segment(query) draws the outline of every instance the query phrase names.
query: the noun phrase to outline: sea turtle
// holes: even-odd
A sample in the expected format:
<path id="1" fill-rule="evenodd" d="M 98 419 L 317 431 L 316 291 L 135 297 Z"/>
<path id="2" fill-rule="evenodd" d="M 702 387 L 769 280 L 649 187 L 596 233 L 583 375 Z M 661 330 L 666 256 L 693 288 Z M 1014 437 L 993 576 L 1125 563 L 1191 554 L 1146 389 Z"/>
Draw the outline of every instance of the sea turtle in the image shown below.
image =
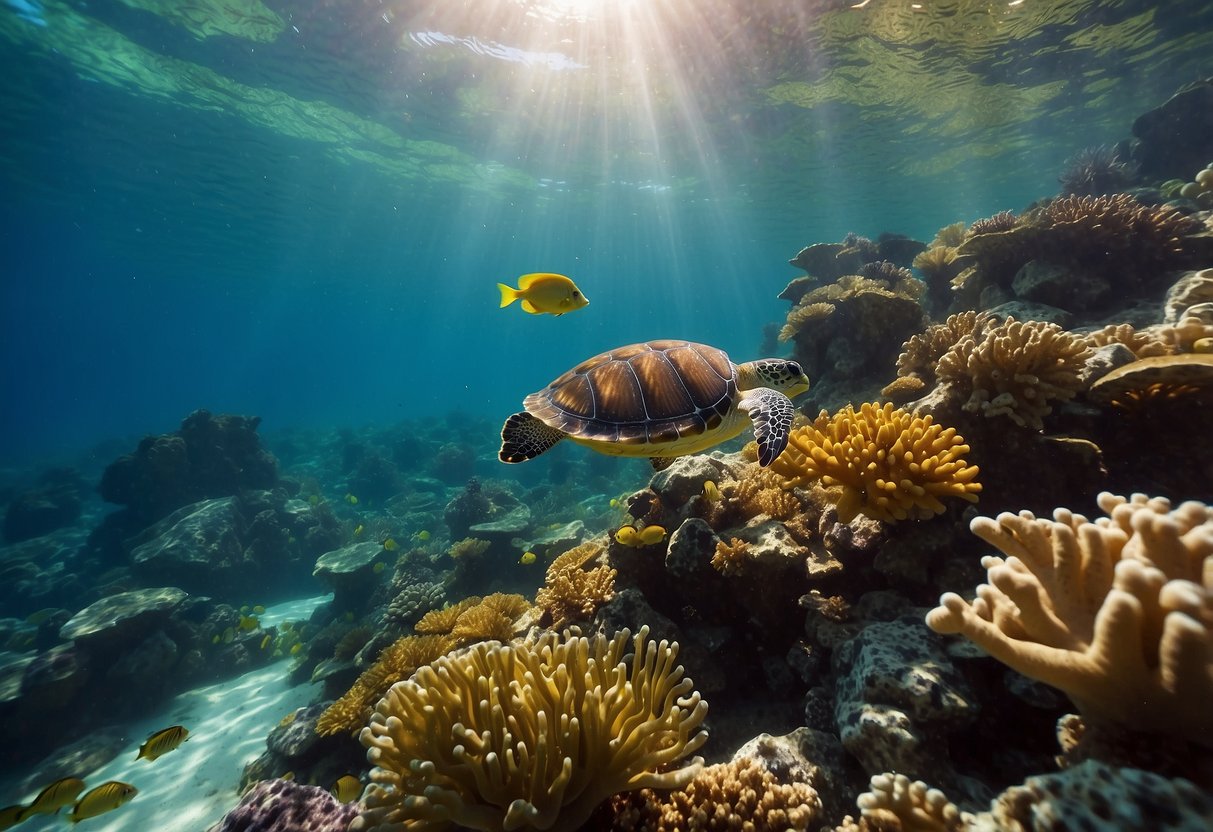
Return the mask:
<path id="1" fill-rule="evenodd" d="M 617 348 L 588 359 L 524 400 L 525 411 L 509 416 L 503 428 L 499 459 L 512 464 L 535 458 L 565 438 L 604 454 L 631 457 L 649 457 L 656 468 L 676 457 L 699 452 L 738 435 L 752 421 L 762 467 L 769 465 L 786 447 L 794 413 L 790 398 L 809 389 L 809 381 L 797 362 L 784 359 L 763 359 L 739 365 L 732 363 L 724 351 L 711 346 L 679 340 L 657 340 Z"/>

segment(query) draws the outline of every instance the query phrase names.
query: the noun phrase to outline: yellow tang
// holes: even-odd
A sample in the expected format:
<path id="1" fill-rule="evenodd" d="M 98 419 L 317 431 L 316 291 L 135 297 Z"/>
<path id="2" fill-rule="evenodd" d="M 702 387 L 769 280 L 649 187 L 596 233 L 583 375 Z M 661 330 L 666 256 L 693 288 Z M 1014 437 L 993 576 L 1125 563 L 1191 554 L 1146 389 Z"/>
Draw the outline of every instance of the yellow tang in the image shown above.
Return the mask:
<path id="1" fill-rule="evenodd" d="M 526 551 L 520 558 L 518 562 L 524 565 L 529 565 L 535 563 L 537 557 L 535 553 L 531 551 Z"/>
<path id="2" fill-rule="evenodd" d="M 640 545 L 648 546 L 661 542 L 665 538 L 667 533 L 664 527 L 657 525 L 649 525 L 639 531 L 637 536 Z"/>
<path id="3" fill-rule="evenodd" d="M 639 535 L 634 526 L 626 525 L 616 531 L 614 537 L 616 541 L 623 545 L 634 547 L 639 545 Z"/>
<path id="4" fill-rule="evenodd" d="M 139 792 L 136 788 L 129 784 L 117 781 L 108 781 L 86 793 L 75 806 L 73 811 L 68 816 L 73 823 L 86 819 L 95 817 L 116 809 L 130 801 Z"/>
<path id="5" fill-rule="evenodd" d="M 255 605 L 253 608 L 253 613 L 258 615 L 266 613 L 266 608 L 262 605 Z"/>
<path id="6" fill-rule="evenodd" d="M 70 777 L 57 780 L 44 788 L 28 806 L 20 810 L 15 817 L 14 822 L 19 823 L 36 814 L 54 814 L 64 807 L 72 805 L 85 786 L 84 781 L 78 778 Z"/>
<path id="7" fill-rule="evenodd" d="M 399 548 L 397 543 L 394 539 L 390 537 L 383 541 L 383 546 L 385 550 L 390 551 L 395 551 Z"/>
<path id="8" fill-rule="evenodd" d="M 189 732 L 186 728 L 176 725 L 153 733 L 140 748 L 136 759 L 147 759 L 152 762 L 164 754 L 176 749 L 188 738 Z"/>
<path id="9" fill-rule="evenodd" d="M 248 632 L 259 628 L 259 620 L 256 616 L 245 615 L 241 614 L 239 622 L 238 629 Z"/>
<path id="10" fill-rule="evenodd" d="M 721 494 L 717 485 L 712 481 L 708 480 L 703 483 L 703 497 L 707 502 L 712 503 L 719 501 L 721 498 Z"/>
<path id="11" fill-rule="evenodd" d="M 501 307 L 503 308 L 520 299 L 522 308 L 530 314 L 540 314 L 545 313 L 559 316 L 588 305 L 588 300 L 571 279 L 563 275 L 551 273 L 530 273 L 519 278 L 519 289 L 514 289 L 502 283 L 497 284 L 501 294 Z"/>
<path id="12" fill-rule="evenodd" d="M 313 494 L 308 496 L 308 501 L 310 505 L 315 506 L 319 504 L 320 498 L 317 494 Z"/>
<path id="13" fill-rule="evenodd" d="M 357 505 L 359 501 L 355 495 L 351 493 L 347 493 L 345 496 L 345 500 L 352 505 Z"/>
<path id="14" fill-rule="evenodd" d="M 263 650 L 267 648 L 272 641 L 272 637 L 270 634 L 266 634 L 263 638 L 260 644 L 260 649 Z"/>
<path id="15" fill-rule="evenodd" d="M 24 806 L 17 804 L 0 809 L 0 830 L 7 830 L 25 818 L 21 814 L 26 810 Z"/>
<path id="16" fill-rule="evenodd" d="M 330 791 L 339 802 L 344 803 L 351 803 L 359 798 L 363 789 L 363 785 L 359 779 L 349 774 L 342 776 L 335 782 Z"/>
<path id="17" fill-rule="evenodd" d="M 373 573 L 377 575 L 383 572 L 385 568 L 385 564 L 381 561 L 374 563 L 373 569 Z"/>
<path id="18" fill-rule="evenodd" d="M 360 524 L 353 530 L 353 537 L 357 538 L 361 537 L 365 530 L 364 525 Z"/>

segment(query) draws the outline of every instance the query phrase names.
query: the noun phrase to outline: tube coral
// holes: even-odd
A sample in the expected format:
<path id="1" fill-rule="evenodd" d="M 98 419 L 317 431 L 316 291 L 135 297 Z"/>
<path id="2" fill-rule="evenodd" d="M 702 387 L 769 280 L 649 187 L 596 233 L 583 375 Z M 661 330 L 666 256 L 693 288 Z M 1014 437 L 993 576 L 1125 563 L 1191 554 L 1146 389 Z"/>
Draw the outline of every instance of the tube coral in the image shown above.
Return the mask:
<path id="1" fill-rule="evenodd" d="M 1136 494 L 1129 500 L 1104 492 L 1097 501 L 1108 517 L 1090 521 L 1065 509 L 1056 509 L 1052 520 L 1037 518 L 1029 512 L 975 518 L 970 529 L 1007 555 L 982 558 L 988 577 L 971 603 L 949 592 L 925 619 L 937 633 L 960 633 L 1014 670 L 1063 690 L 1078 706 L 1084 717 L 1179 736 L 1213 746 L 1213 598 L 1213 507 L 1189 501 L 1173 509 L 1168 500 Z"/>
<path id="2" fill-rule="evenodd" d="M 857 413 L 850 404 L 832 417 L 823 410 L 813 425 L 793 430 L 787 449 L 769 468 L 782 477 L 785 489 L 820 480 L 825 487 L 842 487 L 842 496 L 836 507 L 840 522 L 848 522 L 860 513 L 888 523 L 909 518 L 927 518 L 946 510 L 940 498 L 952 496 L 975 502 L 982 486 L 976 482 L 978 467 L 967 464 L 963 457 L 970 449 L 954 429 L 934 424 L 931 416 L 917 416 L 888 404 L 882 406 L 865 403 Z"/>
<path id="3" fill-rule="evenodd" d="M 394 686 L 380 702 L 360 738 L 373 765 L 362 814 L 351 824 L 350 831 L 443 830 L 456 825 L 477 830 L 577 830 L 600 803 L 615 793 L 642 788 L 682 788 L 703 768 L 697 757 L 684 767 L 669 768 L 701 747 L 707 736 L 700 728 L 708 709 L 676 660 L 678 644 L 649 641 L 646 626 L 633 638 L 626 629 L 610 639 L 542 634 L 535 642 L 516 644 L 482 643 L 421 668 L 412 678 Z"/>

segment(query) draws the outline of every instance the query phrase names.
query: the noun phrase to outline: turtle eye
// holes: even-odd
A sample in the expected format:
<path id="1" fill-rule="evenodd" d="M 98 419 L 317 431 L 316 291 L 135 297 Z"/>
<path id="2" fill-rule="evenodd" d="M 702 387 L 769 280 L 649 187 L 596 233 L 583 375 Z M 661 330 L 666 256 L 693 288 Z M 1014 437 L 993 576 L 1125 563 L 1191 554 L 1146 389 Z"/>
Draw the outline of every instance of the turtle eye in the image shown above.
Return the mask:
<path id="1" fill-rule="evenodd" d="M 802 370 L 798 363 L 794 362 L 788 362 L 786 369 L 793 376 L 798 376 L 802 374 Z"/>

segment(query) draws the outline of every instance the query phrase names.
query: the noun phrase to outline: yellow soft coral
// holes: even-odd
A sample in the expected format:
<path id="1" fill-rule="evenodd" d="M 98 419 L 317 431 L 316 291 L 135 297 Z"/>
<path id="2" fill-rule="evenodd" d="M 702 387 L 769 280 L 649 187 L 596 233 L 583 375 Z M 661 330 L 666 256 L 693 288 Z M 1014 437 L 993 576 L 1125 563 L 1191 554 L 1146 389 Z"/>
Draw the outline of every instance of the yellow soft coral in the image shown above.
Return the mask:
<path id="1" fill-rule="evenodd" d="M 1213 542 L 1213 507 L 1190 501 L 1172 510 L 1169 500 L 1135 495 L 1129 500 L 1103 492 L 1097 502 L 1109 516 L 1093 521 L 1059 508 L 1051 521 L 1025 512 L 973 520 L 973 532 L 1002 551 L 1007 557 L 987 556 L 981 561 L 989 576 L 971 604 L 951 592 L 927 616 L 928 626 L 941 633 L 960 633 L 1015 670 L 1065 691 L 1087 718 L 1189 738 L 1213 746 Z"/>
<path id="2" fill-rule="evenodd" d="M 697 759 L 679 769 L 670 767 L 694 752 L 707 740 L 700 728 L 708 709 L 677 662 L 677 644 L 649 642 L 647 626 L 634 637 L 625 630 L 611 639 L 562 636 L 546 632 L 533 643 L 512 644 L 484 643 L 440 659 L 389 690 L 360 736 L 373 766 L 364 809 L 349 830 L 444 830 L 456 826 L 481 830 L 544 829 L 559 832 L 579 829 L 598 805 L 615 793 L 642 788 L 681 788 L 702 769 Z"/>
<path id="3" fill-rule="evenodd" d="M 982 487 L 976 481 L 978 467 L 967 464 L 963 457 L 970 450 L 955 430 L 935 424 L 930 416 L 917 416 L 888 404 L 882 406 L 864 403 L 858 413 L 849 405 L 832 417 L 823 410 L 813 425 L 793 430 L 787 449 L 769 468 L 783 478 L 783 486 L 790 489 L 819 479 L 826 488 L 841 487 L 843 494 L 836 507 L 840 522 L 848 522 L 860 513 L 885 522 L 930 517 L 946 510 L 940 498 L 952 496 L 975 502 Z"/>
<path id="4" fill-rule="evenodd" d="M 987 417 L 1004 416 L 1021 426 L 1041 430 L 1043 417 L 1052 411 L 1050 401 L 1071 399 L 1083 385 L 1079 375 L 1092 349 L 1085 338 L 1063 331 L 1057 324 L 1032 321 L 1022 323 L 1010 317 L 997 327 L 965 336 L 941 357 L 936 367 L 937 377 L 971 394 L 963 406 L 966 411 L 981 413 Z"/>
<path id="5" fill-rule="evenodd" d="M 539 589 L 536 596 L 536 605 L 542 608 L 554 628 L 561 628 L 572 622 L 590 618 L 599 607 L 613 596 L 616 570 L 603 564 L 588 570 L 583 569 L 587 562 L 601 554 L 603 547 L 599 542 L 590 541 L 580 545 L 557 557 L 548 567 L 544 586 Z"/>
<path id="6" fill-rule="evenodd" d="M 710 832 L 730 830 L 775 831 L 806 830 L 821 812 L 821 803 L 816 791 L 809 784 L 798 782 L 780 783 L 774 774 L 750 757 L 704 768 L 685 788 L 662 794 L 646 789 L 616 799 L 612 829 L 624 832 L 639 830 L 646 832 Z"/>
<path id="7" fill-rule="evenodd" d="M 316 732 L 322 736 L 355 731 L 364 724 L 368 714 L 375 704 L 394 683 L 408 677 L 418 667 L 432 661 L 454 647 L 455 641 L 444 634 L 423 636 L 407 636 L 398 640 L 384 650 L 375 664 L 362 673 L 349 690 L 326 709 L 317 721 Z"/>

